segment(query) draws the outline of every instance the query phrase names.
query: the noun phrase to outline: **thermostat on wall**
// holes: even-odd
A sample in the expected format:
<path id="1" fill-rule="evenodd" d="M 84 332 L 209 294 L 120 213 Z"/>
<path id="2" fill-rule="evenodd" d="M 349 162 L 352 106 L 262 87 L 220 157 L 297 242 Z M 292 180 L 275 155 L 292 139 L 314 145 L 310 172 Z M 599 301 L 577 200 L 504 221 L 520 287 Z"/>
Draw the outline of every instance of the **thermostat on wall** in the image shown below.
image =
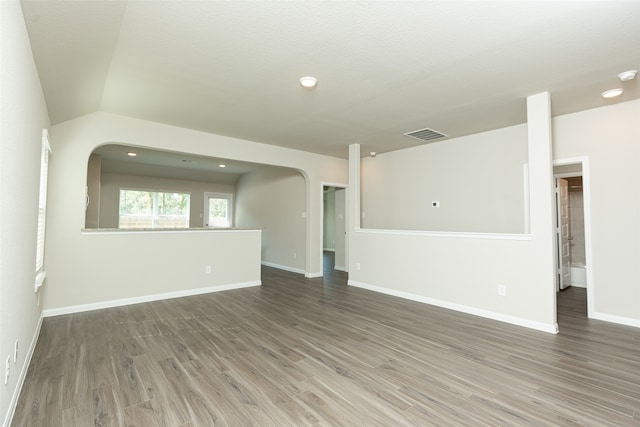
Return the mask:
<path id="1" fill-rule="evenodd" d="M 437 208 L 441 207 L 440 206 L 440 202 L 438 201 L 432 201 L 432 207 Z"/>

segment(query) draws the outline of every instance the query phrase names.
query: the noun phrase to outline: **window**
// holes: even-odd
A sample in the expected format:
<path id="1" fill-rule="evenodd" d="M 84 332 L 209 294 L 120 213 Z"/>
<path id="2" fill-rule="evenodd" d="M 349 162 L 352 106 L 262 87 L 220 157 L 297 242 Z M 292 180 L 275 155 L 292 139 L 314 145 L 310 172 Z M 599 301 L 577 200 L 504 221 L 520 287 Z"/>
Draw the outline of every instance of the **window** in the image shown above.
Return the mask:
<path id="1" fill-rule="evenodd" d="M 230 227 L 232 224 L 232 194 L 216 193 L 205 193 L 205 226 L 212 227 Z"/>
<path id="2" fill-rule="evenodd" d="M 189 228 L 190 201 L 190 193 L 164 192 L 126 189 L 121 189 L 119 207 L 119 228 L 128 229 L 153 228 Z"/>
<path id="3" fill-rule="evenodd" d="M 44 256 L 45 234 L 46 216 L 47 194 L 48 172 L 48 164 L 50 153 L 50 147 L 48 139 L 48 131 L 43 128 L 42 135 L 41 162 L 40 165 L 40 183 L 39 194 L 38 215 L 37 238 L 36 269 L 36 273 L 41 276 L 40 285 L 44 279 L 43 271 L 44 267 Z"/>

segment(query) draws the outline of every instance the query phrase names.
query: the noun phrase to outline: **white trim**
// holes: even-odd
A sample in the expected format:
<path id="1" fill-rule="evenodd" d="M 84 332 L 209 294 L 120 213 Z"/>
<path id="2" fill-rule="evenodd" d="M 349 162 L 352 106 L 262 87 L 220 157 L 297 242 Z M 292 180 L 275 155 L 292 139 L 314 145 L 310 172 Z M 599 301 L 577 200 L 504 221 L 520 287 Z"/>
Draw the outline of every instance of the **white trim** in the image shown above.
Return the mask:
<path id="1" fill-rule="evenodd" d="M 261 285 L 261 280 L 231 284 L 214 286 L 203 288 L 199 288 L 156 294 L 92 303 L 51 309 L 43 310 L 44 317 L 50 317 L 54 316 L 84 312 L 88 311 L 122 306 L 162 300 L 210 293 L 252 287 Z"/>
<path id="2" fill-rule="evenodd" d="M 163 229 L 159 228 L 155 229 L 114 229 L 81 229 L 81 235 L 115 235 L 138 234 L 157 234 L 194 233 L 209 233 L 214 232 L 218 233 L 227 232 L 247 232 L 262 231 L 264 228 L 195 228 L 173 229 Z"/>
<path id="3" fill-rule="evenodd" d="M 29 347 L 19 376 L 13 394 L 9 403 L 8 410 L 2 425 L 6 427 L 10 426 L 12 420 L 16 409 L 19 397 L 33 356 L 40 332 L 44 317 L 42 312 L 41 312 Z"/>
<path id="4" fill-rule="evenodd" d="M 46 141 L 46 145 L 47 151 L 48 151 L 50 155 L 52 152 L 49 139 L 49 133 L 48 129 L 44 128 L 42 130 L 42 137 L 43 141 Z"/>
<path id="5" fill-rule="evenodd" d="M 593 260 L 591 214 L 591 196 L 590 173 L 589 156 L 553 160 L 553 166 L 559 166 L 575 164 L 581 164 L 582 173 L 575 172 L 570 176 L 582 176 L 583 186 L 584 231 L 585 235 L 585 251 L 587 302 L 587 317 L 592 319 L 596 315 L 594 311 L 595 303 L 595 284 L 593 280 Z M 566 175 L 563 173 L 557 175 Z"/>
<path id="6" fill-rule="evenodd" d="M 344 272 L 348 272 L 347 268 L 344 266 L 342 266 L 334 265 L 334 270 L 342 271 Z"/>
<path id="7" fill-rule="evenodd" d="M 305 270 L 303 269 L 278 264 L 265 261 L 261 261 L 262 265 L 287 271 L 300 274 L 305 274 Z"/>
<path id="8" fill-rule="evenodd" d="M 42 129 L 42 143 L 40 163 L 39 192 L 37 214 L 38 219 L 37 224 L 36 255 L 35 270 L 37 273 L 43 270 L 45 263 L 45 250 L 47 209 L 48 179 L 49 161 L 51 153 L 50 145 L 48 139 L 48 129 Z"/>
<path id="9" fill-rule="evenodd" d="M 530 210 L 530 193 L 529 170 L 529 166 L 526 162 L 523 166 L 523 195 L 524 217 L 524 234 L 530 234 L 531 213 Z"/>
<path id="10" fill-rule="evenodd" d="M 35 286 L 34 291 L 36 294 L 44 283 L 47 275 L 46 271 L 41 270 L 36 276 L 35 281 Z"/>
<path id="11" fill-rule="evenodd" d="M 345 229 L 347 232 L 345 235 L 345 262 L 348 266 L 349 250 L 348 216 L 348 184 L 322 181 L 320 183 L 320 214 L 319 241 L 322 249 L 319 255 L 319 265 L 321 270 L 323 270 L 323 252 L 325 249 L 323 248 L 324 240 L 324 186 L 345 189 Z M 323 277 L 322 271 L 314 273 L 306 273 L 305 277 L 310 278 Z"/>
<path id="12" fill-rule="evenodd" d="M 121 218 L 122 218 L 120 202 L 122 199 L 122 192 L 137 192 L 139 193 L 146 192 L 155 194 L 154 199 L 156 201 L 159 194 L 176 194 L 187 195 L 189 196 L 189 200 L 186 206 L 186 214 L 184 215 L 187 227 L 191 226 L 190 222 L 191 192 L 189 191 L 156 190 L 148 188 L 119 187 L 118 206 L 118 228 L 130 230 L 135 228 L 120 227 Z M 153 216 L 152 224 L 155 223 L 156 215 L 160 213 L 156 211 L 157 203 L 152 203 L 152 218 Z M 153 229 L 161 229 L 164 227 L 149 227 Z"/>
<path id="13" fill-rule="evenodd" d="M 419 295 L 355 281 L 348 279 L 348 285 L 410 300 L 440 307 L 452 310 L 482 317 L 549 333 L 558 334 L 558 327 L 557 323 L 551 324 L 537 322 L 522 318 L 503 314 L 449 302 L 426 297 Z"/>
<path id="14" fill-rule="evenodd" d="M 323 273 L 321 272 L 317 272 L 313 273 L 305 273 L 305 278 L 310 278 L 310 279 L 314 278 L 318 278 L 323 277 Z"/>
<path id="15" fill-rule="evenodd" d="M 576 177 L 580 176 L 581 177 L 583 176 L 581 171 L 579 172 L 574 172 L 554 173 L 554 178 L 565 178 Z M 554 163 L 554 166 L 558 166 L 560 165 L 555 165 Z"/>
<path id="16" fill-rule="evenodd" d="M 202 227 L 221 228 L 219 227 L 211 226 L 207 225 L 209 210 L 209 198 L 227 199 L 228 201 L 227 219 L 230 227 L 234 225 L 233 206 L 233 193 L 209 192 L 204 192 L 204 202 L 203 209 L 204 209 Z"/>
<path id="17" fill-rule="evenodd" d="M 276 268 L 282 270 L 304 275 L 305 278 L 316 278 L 323 277 L 323 272 L 312 272 L 308 273 L 301 269 L 283 265 L 278 264 L 265 261 L 261 261 L 261 264 L 268 267 Z"/>
<path id="18" fill-rule="evenodd" d="M 516 234 L 494 233 L 452 232 L 429 231 L 409 230 L 400 230 L 378 229 L 365 229 L 359 228 L 354 230 L 354 232 L 359 233 L 375 234 L 396 235 L 422 236 L 427 237 L 456 238 L 477 239 L 500 240 L 515 240 L 528 241 L 533 240 L 533 235 L 529 234 Z"/>
<path id="19" fill-rule="evenodd" d="M 325 181 L 321 181 L 321 188 L 322 190 L 324 186 L 340 188 L 344 189 L 348 188 L 348 184 L 342 183 L 329 182 Z"/>
<path id="20" fill-rule="evenodd" d="M 302 169 L 294 169 L 302 175 L 305 183 L 305 213 L 308 214 L 304 217 L 305 233 L 305 243 L 304 241 L 305 249 L 305 272 L 311 268 L 314 249 L 312 243 L 312 236 L 314 233 L 313 223 L 315 223 L 314 212 L 312 208 L 314 204 L 313 200 L 315 196 L 315 192 L 313 190 L 312 180 L 306 171 Z M 323 202 L 321 198 L 320 203 L 318 218 L 321 218 Z M 319 244 L 323 246 L 322 236 L 320 236 Z"/>
<path id="21" fill-rule="evenodd" d="M 631 318 L 627 317 L 612 315 L 604 313 L 598 312 L 594 312 L 592 316 L 588 317 L 598 320 L 605 321 L 614 323 L 633 327 L 640 328 L 640 319 Z"/>

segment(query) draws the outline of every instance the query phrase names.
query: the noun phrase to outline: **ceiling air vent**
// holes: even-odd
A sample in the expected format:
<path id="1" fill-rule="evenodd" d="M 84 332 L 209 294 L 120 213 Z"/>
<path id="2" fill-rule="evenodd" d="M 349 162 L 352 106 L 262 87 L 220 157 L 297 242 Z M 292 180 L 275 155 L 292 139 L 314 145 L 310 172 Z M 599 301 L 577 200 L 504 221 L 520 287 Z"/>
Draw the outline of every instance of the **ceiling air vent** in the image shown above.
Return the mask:
<path id="1" fill-rule="evenodd" d="M 414 138 L 426 142 L 430 142 L 438 139 L 447 137 L 448 135 L 444 134 L 428 128 L 418 130 L 409 132 L 403 135 Z"/>

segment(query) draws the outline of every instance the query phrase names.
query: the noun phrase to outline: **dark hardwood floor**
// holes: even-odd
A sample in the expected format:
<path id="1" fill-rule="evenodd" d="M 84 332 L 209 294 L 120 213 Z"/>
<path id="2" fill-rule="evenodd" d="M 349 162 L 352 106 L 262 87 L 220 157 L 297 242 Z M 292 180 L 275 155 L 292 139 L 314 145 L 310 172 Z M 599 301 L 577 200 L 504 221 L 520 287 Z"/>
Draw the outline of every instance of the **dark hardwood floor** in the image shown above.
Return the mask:
<path id="1" fill-rule="evenodd" d="M 614 426 L 640 425 L 640 330 L 585 318 L 585 291 L 571 288 L 559 294 L 560 335 L 544 333 L 346 286 L 346 274 L 329 269 L 323 279 L 305 279 L 300 275 L 264 267 L 263 286 L 49 318 L 45 319 L 13 421 L 13 426 L 405 426 L 466 426 L 563 425 Z"/>

